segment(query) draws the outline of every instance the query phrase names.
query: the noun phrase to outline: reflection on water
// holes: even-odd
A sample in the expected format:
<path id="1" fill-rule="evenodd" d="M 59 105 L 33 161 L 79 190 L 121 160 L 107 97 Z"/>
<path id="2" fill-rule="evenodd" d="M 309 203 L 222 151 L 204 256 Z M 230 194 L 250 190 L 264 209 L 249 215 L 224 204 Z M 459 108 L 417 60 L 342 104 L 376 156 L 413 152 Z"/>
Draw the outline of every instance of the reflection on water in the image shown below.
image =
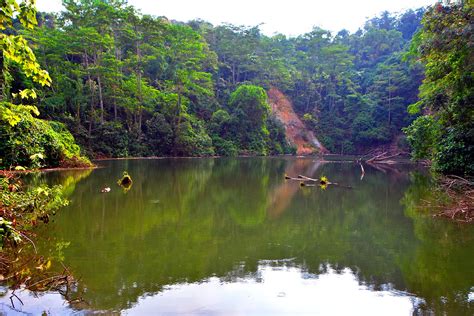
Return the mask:
<path id="1" fill-rule="evenodd" d="M 159 311 L 164 312 L 236 314 L 284 312 L 293 313 L 317 312 L 328 314 L 344 313 L 357 314 L 407 314 L 429 310 L 439 313 L 469 314 L 473 308 L 472 295 L 474 283 L 474 231 L 472 226 L 463 226 L 433 219 L 415 208 L 420 199 L 426 198 L 430 185 L 428 179 L 405 165 L 393 170 L 376 170 L 367 168 L 365 178 L 360 181 L 360 167 L 350 163 L 322 163 L 307 159 L 265 158 L 240 159 L 188 159 L 136 160 L 103 162 L 104 168 L 97 169 L 77 183 L 70 197 L 72 204 L 57 215 L 55 222 L 42 228 L 46 237 L 36 245 L 45 256 L 63 259 L 79 282 L 76 292 L 88 303 L 65 308 L 95 311 L 123 311 L 140 314 Z M 302 174 L 314 177 L 326 176 L 331 180 L 354 188 L 330 187 L 324 191 L 317 188 L 301 188 L 298 183 L 284 180 L 284 173 L 294 176 Z M 132 176 L 135 185 L 125 194 L 115 183 L 125 170 Z M 22 308 L 39 311 L 47 295 L 36 302 L 31 300 Z M 52 173 L 36 181 L 60 182 L 60 173 Z M 112 187 L 112 193 L 100 194 L 100 188 Z M 8 295 L 3 301 L 3 310 L 8 309 Z M 59 256 L 57 244 L 62 245 Z"/>
<path id="2" fill-rule="evenodd" d="M 339 273 L 330 269 L 325 274 L 315 275 L 306 273 L 297 268 L 277 267 L 262 265 L 258 267 L 257 278 L 245 278 L 230 282 L 223 282 L 215 277 L 208 279 L 201 283 L 173 285 L 165 289 L 161 295 L 141 297 L 136 306 L 126 312 L 138 315 L 151 314 L 158 309 L 163 313 L 171 313 L 194 314 L 198 313 L 228 315 L 236 314 L 245 315 L 251 314 L 255 315 L 294 314 L 297 309 L 297 314 L 346 315 L 410 315 L 413 311 L 413 306 L 417 304 L 416 298 L 390 290 L 374 291 L 369 287 L 360 285 L 355 275 L 348 268 Z"/>
<path id="3" fill-rule="evenodd" d="M 301 314 L 342 315 L 411 315 L 416 307 L 422 302 L 415 297 L 398 291 L 387 284 L 383 290 L 375 291 L 369 286 L 360 284 L 355 274 L 349 269 L 344 269 L 338 273 L 329 267 L 321 268 L 321 273 L 316 275 L 308 273 L 296 267 L 288 266 L 281 262 L 267 262 L 263 261 L 252 275 L 233 276 L 228 278 L 211 277 L 195 283 L 179 283 L 164 287 L 159 295 L 151 295 L 147 293 L 139 297 L 137 304 L 128 309 L 121 311 L 129 315 L 152 315 L 157 313 L 170 314 L 252 315 L 294 314 L 296 309 Z M 74 312 L 71 308 L 66 306 L 59 295 L 51 294 L 42 296 L 42 305 L 35 305 L 36 299 L 30 294 L 23 292 L 20 297 L 28 305 L 34 305 L 28 312 L 39 315 L 44 311 L 54 315 Z M 0 311 L 12 313 L 16 311 L 5 305 Z M 240 274 L 238 268 L 231 274 Z"/>

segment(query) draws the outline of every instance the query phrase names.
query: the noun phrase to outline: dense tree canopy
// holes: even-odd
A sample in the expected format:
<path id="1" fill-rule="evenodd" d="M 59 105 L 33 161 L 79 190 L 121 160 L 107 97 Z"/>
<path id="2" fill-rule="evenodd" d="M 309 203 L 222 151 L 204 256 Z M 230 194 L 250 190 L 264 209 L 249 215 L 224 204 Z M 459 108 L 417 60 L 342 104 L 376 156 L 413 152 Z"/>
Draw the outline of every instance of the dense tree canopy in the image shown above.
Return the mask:
<path id="1" fill-rule="evenodd" d="M 0 166 L 19 167 L 25 166 L 29 167 L 54 166 L 62 165 L 66 166 L 89 165 L 88 160 L 80 156 L 80 149 L 70 132 L 60 123 L 47 121 L 35 118 L 40 113 L 34 103 L 38 96 L 34 85 L 45 86 L 50 86 L 51 80 L 49 73 L 42 69 L 27 41 L 21 34 L 10 34 L 15 23 L 27 30 L 32 30 L 37 23 L 35 1 L 31 0 L 24 0 L 19 4 L 14 0 L 9 0 L 1 2 L 0 13 L 0 45 L 2 49 L 0 56 L 0 84 L 2 89 L 0 95 Z"/>
<path id="2" fill-rule="evenodd" d="M 423 29 L 414 37 L 412 51 L 426 67 L 426 76 L 420 88 L 420 100 L 409 107 L 411 113 L 421 112 L 425 115 L 419 117 L 407 130 L 408 138 L 414 150 L 414 157 L 432 159 L 437 170 L 447 174 L 474 175 L 474 78 L 474 57 L 472 20 L 474 9 L 473 5 L 460 3 L 444 6 L 440 4 L 430 8 L 426 13 L 423 19 Z"/>
<path id="3" fill-rule="evenodd" d="M 297 37 L 289 37 L 279 34 L 268 36 L 262 34 L 258 26 L 250 27 L 227 25 L 214 26 L 201 20 L 182 23 L 142 14 L 123 1 L 64 0 L 65 10 L 59 14 L 41 13 L 36 16 L 39 26 L 33 30 L 14 21 L 2 32 L 27 39 L 33 48 L 39 62 L 53 78 L 52 87 L 41 88 L 16 66 L 10 68 L 8 91 L 14 94 L 35 87 L 39 98 L 29 102 L 39 108 L 43 118 L 63 122 L 90 157 L 114 157 L 152 155 L 196 156 L 211 155 L 233 155 L 241 153 L 274 154 L 294 152 L 286 140 L 283 127 L 267 109 L 264 115 L 249 115 L 249 104 L 256 104 L 245 99 L 250 95 L 263 100 L 265 90 L 274 86 L 290 97 L 297 113 L 332 153 L 362 153 L 381 146 L 406 149 L 402 130 L 418 116 L 407 114 L 406 107 L 413 103 L 417 108 L 424 107 L 418 101 L 418 88 L 423 79 L 423 63 L 407 63 L 404 57 L 409 49 L 412 37 L 420 28 L 424 9 L 410 10 L 398 15 L 386 12 L 367 21 L 363 28 L 352 34 L 345 30 L 335 34 L 319 28 Z M 423 105 L 430 97 L 428 91 L 433 91 L 435 84 L 428 84 L 430 76 L 435 75 L 426 59 L 427 75 L 421 95 Z M 449 45 L 458 47 L 464 38 L 458 35 L 459 43 L 455 40 Z M 414 37 L 417 41 L 429 39 L 426 35 Z M 449 115 L 449 122 L 455 120 L 456 115 Z M 452 58 L 462 58 L 455 54 Z"/>
<path id="4" fill-rule="evenodd" d="M 58 15 L 42 14 L 38 16 L 40 28 L 31 31 L 20 29 L 15 30 L 24 34 L 35 46 L 42 63 L 54 79 L 53 88 L 41 90 L 41 100 L 38 104 L 44 117 L 50 119 L 58 119 L 66 124 L 90 156 L 97 157 L 113 157 L 149 155 L 198 156 L 220 154 L 236 154 L 245 148 L 230 140 L 223 129 L 221 134 L 214 128 L 214 134 L 209 122 L 221 112 L 233 113 L 231 119 L 236 122 L 235 112 L 229 111 L 225 102 L 240 81 L 223 94 L 216 86 L 216 77 L 219 71 L 217 55 L 199 32 L 184 24 L 172 23 L 165 19 L 142 15 L 123 1 L 64 1 L 65 11 Z M 281 137 L 282 126 L 276 126 L 276 136 L 272 140 L 279 142 L 278 148 L 288 148 L 286 139 Z M 262 148 L 254 153 L 266 154 L 271 152 L 270 143 L 265 141 Z M 26 85 L 26 81 L 20 81 L 19 86 Z"/>

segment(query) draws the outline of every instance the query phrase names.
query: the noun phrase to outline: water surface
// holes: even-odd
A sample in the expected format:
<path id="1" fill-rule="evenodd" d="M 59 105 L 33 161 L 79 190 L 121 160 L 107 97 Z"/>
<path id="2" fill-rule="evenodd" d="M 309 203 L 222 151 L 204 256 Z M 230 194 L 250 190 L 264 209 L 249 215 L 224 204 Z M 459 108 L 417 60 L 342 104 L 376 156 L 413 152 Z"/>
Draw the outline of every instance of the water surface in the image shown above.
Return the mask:
<path id="1" fill-rule="evenodd" d="M 142 315 L 166 313 L 238 315 L 283 313 L 290 314 L 408 315 L 427 312 L 470 315 L 474 308 L 474 230 L 472 226 L 461 225 L 434 218 L 416 206 L 430 193 L 430 181 L 426 173 L 412 166 L 404 165 L 378 170 L 368 167 L 362 180 L 359 166 L 351 163 L 322 163 L 310 158 L 238 158 L 234 159 L 170 159 L 103 161 L 95 171 L 56 172 L 38 176 L 36 182 L 62 183 L 72 203 L 56 215 L 54 221 L 40 229 L 39 251 L 57 263 L 61 259 L 79 281 L 74 293 L 84 299 L 84 303 L 68 305 L 58 294 L 43 294 L 39 299 L 24 291 L 19 293 L 26 305 L 15 307 L 20 311 L 62 313 L 103 311 Z M 324 190 L 318 187 L 300 187 L 299 182 L 285 181 L 284 174 L 294 176 L 301 174 L 313 177 L 327 176 L 330 180 L 352 188 L 330 186 Z M 115 184 L 125 169 L 134 180 L 131 190 L 125 191 Z M 0 312 L 13 313 L 8 295 L 1 299 Z M 106 185 L 113 189 L 108 195 L 99 192 Z"/>

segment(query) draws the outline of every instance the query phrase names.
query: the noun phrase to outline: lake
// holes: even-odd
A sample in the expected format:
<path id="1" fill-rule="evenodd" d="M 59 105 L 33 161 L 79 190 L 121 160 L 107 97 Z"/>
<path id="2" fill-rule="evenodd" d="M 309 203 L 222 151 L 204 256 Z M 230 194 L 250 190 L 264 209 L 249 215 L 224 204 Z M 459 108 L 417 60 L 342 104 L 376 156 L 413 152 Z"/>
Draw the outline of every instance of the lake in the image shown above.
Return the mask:
<path id="1" fill-rule="evenodd" d="M 3 288 L 4 295 L 0 300 L 0 313 L 60 314 L 102 312 L 134 315 L 155 314 L 258 315 L 266 314 L 395 315 L 429 314 L 470 315 L 474 314 L 474 226 L 454 223 L 432 216 L 421 206 L 431 193 L 431 179 L 425 170 L 406 164 L 376 169 L 366 165 L 363 179 L 359 165 L 348 162 L 321 162 L 311 158 L 270 158 L 169 159 L 99 161 L 97 170 L 61 171 L 32 176 L 35 183 L 62 184 L 71 204 L 57 213 L 50 224 L 38 227 L 37 251 L 53 261 L 53 269 L 61 270 L 60 260 L 78 281 L 72 295 L 83 298 L 83 302 L 69 304 L 58 293 L 42 293 L 37 297 L 26 291 L 15 291 L 25 305 L 17 303 L 12 307 L 8 288 Z M 316 178 L 323 176 L 341 185 L 326 187 L 301 187 L 298 181 L 285 180 L 285 174 L 295 177 L 300 174 Z M 133 178 L 133 186 L 127 191 L 116 185 L 124 170 Z M 99 193 L 103 187 L 111 187 L 111 193 Z"/>

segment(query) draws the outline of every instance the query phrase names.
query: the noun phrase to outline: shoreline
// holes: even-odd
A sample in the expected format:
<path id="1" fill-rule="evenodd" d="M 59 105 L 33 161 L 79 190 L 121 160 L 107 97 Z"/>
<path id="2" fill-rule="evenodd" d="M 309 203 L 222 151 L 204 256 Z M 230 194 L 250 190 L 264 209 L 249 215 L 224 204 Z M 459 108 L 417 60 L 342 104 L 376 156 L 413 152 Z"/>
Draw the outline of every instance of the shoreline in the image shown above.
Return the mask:
<path id="1" fill-rule="evenodd" d="M 102 168 L 102 167 L 95 165 L 88 167 L 74 167 L 70 168 L 68 167 L 46 168 L 42 169 L 22 170 L 0 170 L 0 176 L 4 176 L 6 177 L 10 175 L 20 175 L 34 173 L 43 173 L 57 171 L 67 171 L 82 170 L 86 170 L 97 169 Z"/>
<path id="2" fill-rule="evenodd" d="M 0 176 L 4 176 L 20 174 L 26 174 L 39 172 L 43 173 L 59 171 L 90 170 L 99 169 L 103 167 L 93 163 L 95 162 L 129 160 L 153 160 L 176 159 L 209 159 L 232 158 L 281 158 L 312 159 L 316 159 L 321 162 L 331 163 L 336 162 L 342 162 L 346 163 L 355 162 L 360 155 L 345 155 L 335 154 L 313 155 L 288 155 L 272 155 L 268 156 L 246 155 L 241 155 L 229 157 L 230 156 L 212 156 L 198 157 L 186 156 L 182 157 L 176 156 L 156 156 L 134 157 L 115 157 L 91 159 L 93 166 L 81 167 L 65 167 L 45 168 L 26 170 L 4 170 L 0 169 Z M 412 161 L 408 158 L 401 158 L 396 164 L 402 164 L 425 165 L 424 161 Z M 343 158 L 339 159 L 332 160 L 335 158 Z"/>

